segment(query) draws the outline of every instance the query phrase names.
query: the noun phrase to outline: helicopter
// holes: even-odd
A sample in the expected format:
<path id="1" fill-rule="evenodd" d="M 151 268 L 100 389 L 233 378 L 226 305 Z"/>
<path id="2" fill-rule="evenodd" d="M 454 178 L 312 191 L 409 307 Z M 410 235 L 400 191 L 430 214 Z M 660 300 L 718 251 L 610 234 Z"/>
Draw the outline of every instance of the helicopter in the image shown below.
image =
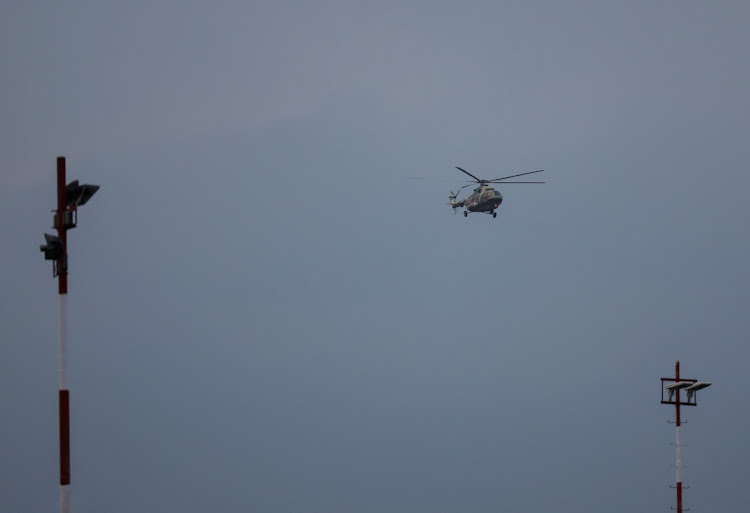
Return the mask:
<path id="1" fill-rule="evenodd" d="M 478 178 L 461 167 L 456 166 L 456 169 L 464 173 L 472 178 L 472 182 L 459 188 L 457 192 L 451 191 L 449 198 L 450 202 L 449 205 L 453 208 L 455 213 L 458 208 L 465 208 L 463 214 L 466 218 L 469 212 L 484 212 L 490 214 L 494 219 L 498 215 L 495 211 L 503 201 L 502 194 L 489 184 L 537 183 L 541 184 L 546 182 L 504 182 L 504 180 L 517 177 L 542 172 L 545 170 L 539 170 L 517 174 L 491 180 L 487 180 Z M 474 189 L 472 194 L 461 200 L 457 201 L 457 197 L 461 190 L 473 184 L 474 182 L 480 185 Z"/>

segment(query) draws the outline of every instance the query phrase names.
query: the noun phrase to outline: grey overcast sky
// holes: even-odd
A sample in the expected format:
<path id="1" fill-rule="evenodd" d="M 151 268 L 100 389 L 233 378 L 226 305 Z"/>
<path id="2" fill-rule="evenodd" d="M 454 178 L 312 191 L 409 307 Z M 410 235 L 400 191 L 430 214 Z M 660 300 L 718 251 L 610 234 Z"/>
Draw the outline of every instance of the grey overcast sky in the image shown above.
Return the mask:
<path id="1" fill-rule="evenodd" d="M 679 357 L 683 376 L 711 381 L 682 432 L 686 506 L 695 512 L 736 511 L 750 501 L 748 479 L 750 247 L 749 243 L 750 4 L 745 1 L 399 2 L 214 1 L 46 2 L 8 0 L 0 4 L 0 245 L 0 511 L 48 512 L 58 509 L 57 287 L 39 249 L 55 206 L 55 157 L 66 155 L 69 178 L 102 186 L 70 233 L 69 357 L 72 445 L 72 511 L 331 513 L 666 511 L 674 504 L 673 410 L 660 404 L 659 377 L 670 376 Z M 544 167 L 547 184 L 506 186 L 499 216 L 456 215 L 445 205 L 449 191 L 464 183 L 456 164 L 488 179 Z"/>

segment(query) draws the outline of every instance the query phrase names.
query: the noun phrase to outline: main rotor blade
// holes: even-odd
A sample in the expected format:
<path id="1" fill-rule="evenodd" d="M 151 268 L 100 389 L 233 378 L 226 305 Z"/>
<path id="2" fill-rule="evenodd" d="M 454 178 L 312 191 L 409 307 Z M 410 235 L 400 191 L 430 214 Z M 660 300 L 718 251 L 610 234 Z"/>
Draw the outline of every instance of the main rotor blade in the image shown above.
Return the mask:
<path id="1" fill-rule="evenodd" d="M 460 167 L 456 166 L 456 170 L 457 169 L 468 175 L 477 181 L 481 183 L 483 181 L 472 174 L 465 170 Z"/>
<path id="2" fill-rule="evenodd" d="M 500 182 L 498 183 L 499 185 L 512 184 L 543 184 L 547 182 L 535 181 L 524 181 L 522 182 Z M 489 182 L 492 183 L 496 183 L 498 182 Z"/>
<path id="3" fill-rule="evenodd" d="M 492 183 L 494 183 L 511 178 L 537 173 L 545 171 L 543 170 L 537 170 L 535 171 L 527 172 L 514 175 L 507 176 L 502 178 L 493 179 L 486 182 Z"/>

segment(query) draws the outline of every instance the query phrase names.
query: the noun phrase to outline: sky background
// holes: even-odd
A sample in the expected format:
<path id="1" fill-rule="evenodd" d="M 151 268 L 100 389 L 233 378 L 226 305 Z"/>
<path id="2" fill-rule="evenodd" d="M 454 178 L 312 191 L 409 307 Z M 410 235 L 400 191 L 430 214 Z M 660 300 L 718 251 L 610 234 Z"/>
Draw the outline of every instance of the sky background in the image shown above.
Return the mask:
<path id="1" fill-rule="evenodd" d="M 684 504 L 694 512 L 735 511 L 750 500 L 747 470 L 750 246 L 748 3 L 743 1 L 515 2 L 142 2 L 9 2 L 0 3 L 0 245 L 0 509 L 19 513 L 58 510 L 57 286 L 39 248 L 55 207 L 55 157 L 65 154 L 69 178 L 102 186 L 69 234 L 68 369 L 71 395 L 72 511 L 335 513 L 667 511 L 674 503 L 673 409 L 660 404 L 660 377 L 672 375 L 679 357 L 683 376 L 714 382 L 683 415 Z M 498 217 L 453 215 L 446 196 L 465 182 L 455 165 L 487 179 L 543 168 L 546 184 L 506 186 Z"/>

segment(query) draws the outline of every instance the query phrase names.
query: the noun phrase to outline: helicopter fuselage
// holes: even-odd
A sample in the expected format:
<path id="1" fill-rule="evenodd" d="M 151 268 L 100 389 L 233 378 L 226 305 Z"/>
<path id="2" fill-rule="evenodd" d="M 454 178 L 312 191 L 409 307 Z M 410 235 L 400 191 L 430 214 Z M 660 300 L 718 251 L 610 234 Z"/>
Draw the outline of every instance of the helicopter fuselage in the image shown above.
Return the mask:
<path id="1" fill-rule="evenodd" d="M 479 185 L 481 186 L 474 190 L 474 193 L 464 199 L 464 207 L 471 212 L 493 212 L 502 203 L 503 198 L 500 192 L 489 186 L 485 185 Z"/>

